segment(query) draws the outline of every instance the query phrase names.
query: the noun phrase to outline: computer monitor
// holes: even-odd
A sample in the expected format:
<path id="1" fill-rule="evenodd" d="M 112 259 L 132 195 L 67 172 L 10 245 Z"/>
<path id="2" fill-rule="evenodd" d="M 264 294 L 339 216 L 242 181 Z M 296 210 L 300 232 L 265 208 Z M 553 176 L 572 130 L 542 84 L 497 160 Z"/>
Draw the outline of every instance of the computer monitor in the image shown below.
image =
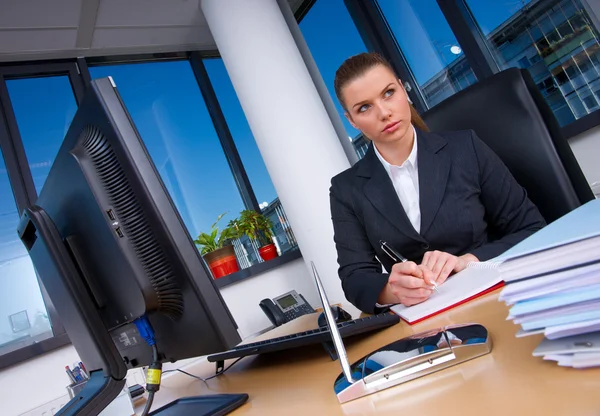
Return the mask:
<path id="1" fill-rule="evenodd" d="M 169 362 L 225 350 L 240 342 L 237 326 L 172 201 L 110 77 L 92 81 L 73 120 L 35 205 L 25 210 L 19 228 L 19 233 L 77 352 L 90 373 L 102 376 L 104 391 L 110 385 L 118 392 L 128 368 L 150 365 L 154 361 L 152 348 L 142 339 L 134 322 L 138 318 L 146 316 L 154 330 L 159 362 Z"/>

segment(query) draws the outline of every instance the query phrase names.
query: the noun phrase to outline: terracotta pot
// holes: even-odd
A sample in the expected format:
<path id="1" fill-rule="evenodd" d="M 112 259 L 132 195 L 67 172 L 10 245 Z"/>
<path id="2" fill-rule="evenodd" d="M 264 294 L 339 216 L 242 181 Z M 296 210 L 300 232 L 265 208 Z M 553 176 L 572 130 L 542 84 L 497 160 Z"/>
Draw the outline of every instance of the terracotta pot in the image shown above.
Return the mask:
<path id="1" fill-rule="evenodd" d="M 258 250 L 261 257 L 264 261 L 267 261 L 275 258 L 278 256 L 276 247 L 274 243 L 272 243 L 262 247 Z"/>
<path id="2" fill-rule="evenodd" d="M 216 279 L 239 271 L 239 267 L 233 245 L 228 245 L 226 246 L 204 255 L 203 257 L 207 263 L 213 275 L 213 278 Z"/>

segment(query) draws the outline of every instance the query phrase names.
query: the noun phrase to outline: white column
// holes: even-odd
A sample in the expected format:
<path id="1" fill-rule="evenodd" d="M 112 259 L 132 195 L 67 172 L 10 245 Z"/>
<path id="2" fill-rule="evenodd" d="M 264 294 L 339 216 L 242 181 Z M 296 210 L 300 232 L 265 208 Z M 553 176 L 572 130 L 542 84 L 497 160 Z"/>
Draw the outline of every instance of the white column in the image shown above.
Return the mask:
<path id="1" fill-rule="evenodd" d="M 330 178 L 350 166 L 332 123 L 276 0 L 201 0 L 200 5 L 241 104 L 269 173 L 290 222 L 309 271 L 311 260 L 316 265 L 331 303 L 345 301 L 337 271 L 337 256 L 334 244 L 329 202 Z"/>

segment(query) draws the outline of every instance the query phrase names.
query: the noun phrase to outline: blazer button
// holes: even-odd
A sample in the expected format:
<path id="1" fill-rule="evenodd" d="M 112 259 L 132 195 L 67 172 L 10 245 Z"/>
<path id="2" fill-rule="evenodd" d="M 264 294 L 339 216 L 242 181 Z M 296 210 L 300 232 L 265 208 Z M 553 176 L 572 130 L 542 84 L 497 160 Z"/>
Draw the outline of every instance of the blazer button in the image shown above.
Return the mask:
<path id="1" fill-rule="evenodd" d="M 422 243 L 421 247 L 426 250 L 430 248 L 429 244 L 425 243 Z"/>

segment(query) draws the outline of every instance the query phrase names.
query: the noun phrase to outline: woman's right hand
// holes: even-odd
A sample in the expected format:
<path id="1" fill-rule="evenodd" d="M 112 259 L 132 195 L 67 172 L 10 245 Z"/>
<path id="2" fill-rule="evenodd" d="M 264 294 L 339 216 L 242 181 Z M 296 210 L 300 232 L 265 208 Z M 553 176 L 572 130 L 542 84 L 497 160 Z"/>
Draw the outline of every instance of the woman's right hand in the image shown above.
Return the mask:
<path id="1" fill-rule="evenodd" d="M 425 266 L 420 266 L 413 262 L 395 263 L 390 273 L 388 281 L 381 293 L 378 299 L 378 303 L 382 305 L 387 304 L 402 304 L 406 306 L 414 305 L 422 302 L 429 298 L 432 293 L 433 289 L 434 276 L 432 271 Z"/>

